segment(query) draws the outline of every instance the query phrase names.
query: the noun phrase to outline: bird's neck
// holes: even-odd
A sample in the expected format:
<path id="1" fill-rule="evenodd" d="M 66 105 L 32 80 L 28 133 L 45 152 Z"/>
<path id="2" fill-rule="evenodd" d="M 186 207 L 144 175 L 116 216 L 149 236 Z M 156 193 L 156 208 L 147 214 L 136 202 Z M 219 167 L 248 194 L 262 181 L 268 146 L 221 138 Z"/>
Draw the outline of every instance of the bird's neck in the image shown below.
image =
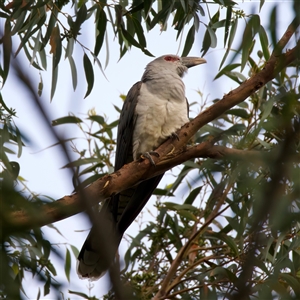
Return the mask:
<path id="1" fill-rule="evenodd" d="M 146 85 L 149 92 L 153 94 L 162 99 L 165 99 L 171 101 L 185 101 L 185 86 L 181 78 L 177 73 L 167 72 L 151 72 L 146 70 L 142 78 L 142 82 Z"/>

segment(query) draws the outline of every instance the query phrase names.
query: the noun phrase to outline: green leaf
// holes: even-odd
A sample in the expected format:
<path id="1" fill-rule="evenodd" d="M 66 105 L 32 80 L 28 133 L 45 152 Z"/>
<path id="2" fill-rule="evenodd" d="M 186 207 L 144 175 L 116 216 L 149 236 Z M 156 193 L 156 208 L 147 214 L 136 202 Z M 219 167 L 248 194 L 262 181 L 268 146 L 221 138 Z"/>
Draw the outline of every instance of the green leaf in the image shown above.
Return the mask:
<path id="1" fill-rule="evenodd" d="M 58 66 L 54 67 L 55 62 L 55 58 L 53 55 L 52 64 L 52 78 L 51 89 L 51 93 L 50 98 L 52 102 L 53 97 L 55 93 L 57 83 L 58 73 Z"/>
<path id="2" fill-rule="evenodd" d="M 45 296 L 50 293 L 51 279 L 51 278 L 50 274 L 47 274 L 47 279 L 44 286 L 44 296 Z"/>
<path id="3" fill-rule="evenodd" d="M 102 7 L 97 10 L 96 18 L 97 18 L 96 37 L 96 41 L 94 51 L 95 56 L 99 56 L 98 55 L 103 44 L 105 33 L 106 32 L 107 18 L 105 12 Z"/>
<path id="4" fill-rule="evenodd" d="M 217 267 L 213 269 L 209 274 L 209 276 L 217 276 L 218 280 L 224 279 L 227 278 L 227 273 L 225 268 L 221 267 Z"/>
<path id="5" fill-rule="evenodd" d="M 124 37 L 129 43 L 129 44 L 134 46 L 140 49 L 142 48 L 140 44 L 136 41 L 124 27 L 125 26 L 121 25 L 121 30 L 122 34 Z"/>
<path id="6" fill-rule="evenodd" d="M 45 47 L 47 44 L 49 40 L 53 29 L 55 25 L 56 24 L 58 11 L 56 6 L 54 6 L 52 10 L 50 18 L 47 26 L 47 30 L 44 38 L 42 38 L 43 47 Z"/>
<path id="7" fill-rule="evenodd" d="M 159 9 L 158 8 L 158 13 L 155 15 L 150 24 L 150 30 L 159 23 L 163 24 L 162 25 L 162 29 L 160 30 L 165 30 L 164 28 L 164 24 L 165 24 L 168 18 L 170 12 L 171 12 L 173 4 L 171 5 L 166 5 Z M 160 1 L 159 0 L 158 5 L 162 4 L 164 3 Z M 165 1 L 166 3 L 168 2 L 166 1 Z"/>
<path id="8" fill-rule="evenodd" d="M 265 0 L 260 0 L 260 6 L 259 11 L 261 11 L 261 9 L 265 2 Z"/>
<path id="9" fill-rule="evenodd" d="M 123 23 L 123 10 L 121 5 L 117 4 L 115 6 L 114 4 L 115 16 L 115 21 L 114 21 L 117 31 Z"/>
<path id="10" fill-rule="evenodd" d="M 226 20 L 221 20 L 217 22 L 212 25 L 211 27 L 213 30 L 216 29 L 223 27 L 225 27 Z"/>
<path id="11" fill-rule="evenodd" d="M 4 19 L 8 19 L 10 16 L 4 13 L 5 12 L 0 12 L 0 17 Z"/>
<path id="12" fill-rule="evenodd" d="M 72 251 L 75 257 L 77 258 L 79 254 L 79 250 L 73 245 L 70 245 Z"/>
<path id="13" fill-rule="evenodd" d="M 204 24 L 205 25 L 207 29 L 204 36 L 202 46 L 201 52 L 202 50 L 202 57 L 207 52 L 210 47 L 213 48 L 215 48 L 217 44 L 217 38 L 214 29 L 212 29 L 212 26 L 219 21 L 220 12 L 218 10 L 215 15 L 211 18 L 211 20 L 208 25 Z"/>
<path id="14" fill-rule="evenodd" d="M 225 61 L 228 55 L 231 50 L 232 43 L 234 39 L 236 33 L 238 22 L 238 18 L 235 18 L 231 27 L 230 33 L 228 41 L 228 43 L 227 47 L 226 52 L 220 64 L 220 68 L 221 68 Z"/>
<path id="15" fill-rule="evenodd" d="M 24 24 L 24 22 L 27 12 L 26 10 L 23 10 L 20 14 L 16 20 L 15 25 L 12 30 L 11 33 L 11 35 L 15 35 L 21 28 Z"/>
<path id="16" fill-rule="evenodd" d="M 177 204 L 178 206 L 178 203 L 172 202 L 164 202 L 164 205 L 166 208 L 174 210 L 176 208 L 174 208 Z"/>
<path id="17" fill-rule="evenodd" d="M 249 115 L 247 111 L 243 109 L 231 109 L 227 111 L 226 110 L 226 114 L 228 114 L 243 118 L 244 119 L 248 119 L 249 117 Z"/>
<path id="18" fill-rule="evenodd" d="M 109 80 L 107 78 L 102 67 L 102 65 L 100 61 L 97 56 L 94 56 L 96 55 L 92 52 L 90 52 L 94 59 L 94 62 L 96 62 L 100 70 L 107 81 Z"/>
<path id="19" fill-rule="evenodd" d="M 206 53 L 210 47 L 214 48 L 216 46 L 216 42 L 217 40 L 214 30 L 212 29 L 208 26 L 204 24 L 207 28 L 207 29 L 205 33 L 202 45 L 202 50 L 201 48 L 202 54 L 203 57 Z"/>
<path id="20" fill-rule="evenodd" d="M 91 184 L 100 178 L 106 175 L 106 173 L 102 173 L 100 174 L 96 174 L 91 176 L 84 180 L 80 183 L 80 187 L 83 188 Z M 80 174 L 81 176 L 81 173 Z"/>
<path id="21" fill-rule="evenodd" d="M 211 48 L 215 48 L 217 45 L 217 37 L 215 32 L 211 27 L 207 26 L 207 28 L 210 38 L 210 46 Z"/>
<path id="22" fill-rule="evenodd" d="M 269 60 L 270 56 L 269 47 L 269 43 L 267 35 L 263 26 L 260 26 L 259 35 L 261 45 L 265 60 Z"/>
<path id="23" fill-rule="evenodd" d="M 73 36 L 76 40 L 77 35 L 79 35 L 80 28 L 82 24 L 86 19 L 87 17 L 87 9 L 85 3 L 84 4 L 80 6 L 80 8 L 77 13 L 76 19 L 71 29 L 72 31 Z"/>
<path id="24" fill-rule="evenodd" d="M 252 29 L 251 24 L 252 23 L 248 22 L 244 31 L 242 45 L 241 44 L 242 50 L 242 55 L 241 66 L 241 70 L 242 72 L 248 60 L 249 55 L 249 51 L 251 47 L 253 38 L 252 33 Z"/>
<path id="25" fill-rule="evenodd" d="M 247 62 L 252 49 L 254 36 L 259 32 L 260 26 L 260 19 L 258 15 L 253 15 L 247 24 L 244 32 L 242 46 L 242 57 L 241 70 L 243 70 Z"/>
<path id="26" fill-rule="evenodd" d="M 253 38 L 259 31 L 261 26 L 260 22 L 260 18 L 259 15 L 255 15 L 257 14 L 253 15 L 250 21 L 252 26 L 253 34 Z"/>
<path id="27" fill-rule="evenodd" d="M 178 32 L 176 38 L 177 39 L 181 32 L 184 24 L 185 17 L 185 13 L 183 9 L 177 9 L 177 10 L 174 17 L 173 18 L 172 27 L 173 25 Z"/>
<path id="28" fill-rule="evenodd" d="M 184 204 L 192 204 L 196 198 L 199 194 L 201 190 L 204 187 L 202 186 L 196 188 L 190 192 L 188 197 L 185 199 Z"/>
<path id="29" fill-rule="evenodd" d="M 221 233 L 214 233 L 214 235 L 227 244 L 235 256 L 238 256 L 239 254 L 239 250 L 234 239 L 231 237 L 225 234 Z"/>
<path id="30" fill-rule="evenodd" d="M 51 250 L 51 245 L 49 241 L 47 240 L 42 240 L 43 253 L 44 253 L 43 257 L 47 259 L 49 258 Z"/>
<path id="31" fill-rule="evenodd" d="M 274 102 L 278 101 L 278 97 L 274 96 L 275 97 L 271 97 L 264 105 L 262 111 L 262 115 L 260 119 L 260 123 L 262 123 L 270 114 L 274 105 Z"/>
<path id="32" fill-rule="evenodd" d="M 198 208 L 192 205 L 184 203 L 185 204 L 178 204 L 174 205 L 174 209 L 179 210 L 187 210 L 198 211 Z"/>
<path id="33" fill-rule="evenodd" d="M 45 9 L 41 9 L 41 11 L 37 13 L 37 10 L 33 10 L 25 22 L 26 26 L 24 26 L 21 30 L 25 32 L 24 37 L 21 38 L 21 43 L 18 48 L 15 54 L 16 57 L 24 45 L 28 42 L 29 38 L 33 36 L 33 35 L 36 31 L 40 30 L 46 20 L 46 16 Z"/>
<path id="34" fill-rule="evenodd" d="M 47 60 L 45 50 L 42 46 L 42 49 L 38 52 L 39 54 L 41 63 L 44 70 L 47 70 Z"/>
<path id="35" fill-rule="evenodd" d="M 225 76 L 226 75 L 227 76 L 239 84 L 240 84 L 248 79 L 241 73 L 237 72 L 226 72 Z"/>
<path id="36" fill-rule="evenodd" d="M 43 70 L 37 63 L 32 60 L 32 57 L 29 52 L 26 44 L 24 44 L 23 49 L 26 56 L 31 63 L 32 61 L 31 65 L 39 70 L 43 71 L 41 70 Z M 21 39 L 22 41 L 22 38 Z"/>
<path id="37" fill-rule="evenodd" d="M 228 129 L 223 132 L 224 133 L 228 134 L 229 135 L 238 135 L 246 130 L 246 126 L 243 124 L 235 124 Z"/>
<path id="38" fill-rule="evenodd" d="M 232 6 L 228 6 L 227 8 L 225 24 L 224 42 L 224 46 L 225 48 L 226 44 L 229 32 L 229 27 L 231 22 L 232 10 Z"/>
<path id="39" fill-rule="evenodd" d="M 225 227 L 224 227 L 222 231 L 219 232 L 222 233 L 223 233 L 224 230 L 225 234 L 231 231 L 232 230 L 234 230 L 238 232 L 240 227 L 240 225 L 237 219 L 235 218 L 229 217 L 227 216 L 225 217 L 226 219 L 229 224 Z"/>
<path id="40" fill-rule="evenodd" d="M 226 75 L 231 71 L 236 68 L 240 66 L 240 64 L 236 63 L 237 64 L 232 64 L 228 65 L 221 70 L 215 77 L 214 80 L 215 80 L 222 76 L 222 75 Z"/>
<path id="41" fill-rule="evenodd" d="M 5 30 L 4 34 L 2 38 L 3 48 L 3 73 L 1 74 L 2 78 L 3 81 L 2 86 L 4 85 L 8 75 L 10 64 L 10 60 L 12 48 L 11 29 L 11 25 L 9 20 L 6 20 L 5 25 Z"/>
<path id="42" fill-rule="evenodd" d="M 72 57 L 74 46 L 75 40 L 74 38 L 70 38 L 68 39 L 67 48 L 65 50 L 65 58 L 70 57 Z"/>
<path id="43" fill-rule="evenodd" d="M 171 197 L 175 195 L 171 193 L 165 189 L 156 188 L 153 193 L 153 195 L 163 196 L 167 196 Z"/>
<path id="44" fill-rule="evenodd" d="M 80 118 L 73 116 L 67 116 L 65 117 L 59 118 L 55 120 L 52 121 L 52 126 L 55 126 L 65 124 L 75 124 L 82 123 L 82 120 Z"/>
<path id="45" fill-rule="evenodd" d="M 92 65 L 86 53 L 84 53 L 83 60 L 84 69 L 87 83 L 88 87 L 87 86 L 87 91 L 84 97 L 85 98 L 89 95 L 92 90 L 94 83 L 94 73 Z"/>
<path id="46" fill-rule="evenodd" d="M 83 159 L 81 158 L 79 159 L 69 163 L 62 167 L 63 168 L 77 167 L 80 166 L 87 164 L 95 163 L 99 163 L 99 158 L 87 158 Z"/>
<path id="47" fill-rule="evenodd" d="M 147 49 L 143 47 L 132 37 L 128 31 L 127 32 L 123 25 L 120 26 L 121 30 L 121 33 L 124 39 L 124 40 L 128 42 L 128 46 L 130 46 L 132 45 L 142 50 L 146 55 L 150 56 L 154 57 L 153 56 Z M 122 57 L 125 52 L 123 53 L 121 53 L 121 55 Z"/>
<path id="48" fill-rule="evenodd" d="M 146 40 L 144 35 L 144 31 L 142 27 L 140 22 L 137 19 L 133 18 L 132 19 L 135 30 L 137 36 L 140 44 L 142 48 L 146 48 Z"/>
<path id="49" fill-rule="evenodd" d="M 79 174 L 81 176 L 85 174 L 88 174 L 93 172 L 96 171 L 97 168 L 102 168 L 106 165 L 104 164 L 99 160 L 99 163 L 94 163 L 83 169 Z M 101 174 L 97 174 L 90 176 L 94 178 L 99 178 L 104 176 L 102 172 Z M 96 150 L 99 151 L 99 149 Z M 96 177 L 93 176 L 97 175 L 96 176 Z"/>
<path id="50" fill-rule="evenodd" d="M 54 27 L 51 34 L 50 41 L 51 48 L 50 53 L 54 54 L 53 55 L 53 69 L 54 69 L 58 66 L 61 56 L 61 52 L 62 48 L 60 32 L 59 26 L 58 25 Z"/>
<path id="51" fill-rule="evenodd" d="M 76 65 L 72 56 L 68 56 L 68 58 L 70 66 L 72 78 L 72 83 L 74 91 L 76 90 L 77 84 L 77 72 Z"/>
<path id="52" fill-rule="evenodd" d="M 41 43 L 40 41 L 42 30 L 39 30 L 39 31 L 36 38 L 33 38 L 35 42 L 35 45 L 33 50 L 32 57 L 30 63 L 31 64 L 33 63 L 36 57 L 37 50 L 38 51 L 39 51 Z"/>
<path id="53" fill-rule="evenodd" d="M 83 298 L 88 300 L 89 299 L 91 298 L 87 295 L 83 293 L 70 290 L 68 292 L 71 294 L 77 295 Z"/>
<path id="54" fill-rule="evenodd" d="M 126 14 L 126 29 L 128 33 L 132 36 L 136 35 L 135 34 L 135 28 L 133 23 L 132 16 L 128 14 Z"/>
<path id="55" fill-rule="evenodd" d="M 71 257 L 70 252 L 67 248 L 66 250 L 65 266 L 66 267 L 64 267 L 67 280 L 69 281 L 67 282 L 70 282 L 70 278 L 71 264 Z"/>
<path id="56" fill-rule="evenodd" d="M 197 217 L 195 215 L 188 211 L 184 210 L 177 210 L 177 213 L 181 216 L 187 219 L 188 220 L 195 221 L 195 222 L 197 221 Z"/>
<path id="57" fill-rule="evenodd" d="M 272 145 L 267 142 L 264 141 L 257 137 L 256 137 L 255 141 L 256 141 L 260 144 L 265 148 L 268 150 L 270 150 L 272 147 Z"/>
<path id="58" fill-rule="evenodd" d="M 1 107 L 2 105 L 4 109 L 11 115 L 15 115 L 16 114 L 12 111 L 14 110 L 9 109 L 5 103 L 3 99 L 1 92 L 0 94 L 0 101 Z"/>
<path id="59" fill-rule="evenodd" d="M 110 56 L 109 55 L 109 51 L 110 53 L 109 48 L 109 41 L 107 32 L 106 31 L 105 38 L 106 53 L 105 68 L 108 66 Z"/>
<path id="60" fill-rule="evenodd" d="M 195 37 L 195 27 L 193 24 L 189 31 L 187 35 L 187 36 L 183 51 L 181 56 L 185 57 L 186 56 L 188 55 L 193 45 Z"/>
<path id="61" fill-rule="evenodd" d="M 48 269 L 55 277 L 57 274 L 56 270 L 51 262 L 49 262 L 47 266 Z"/>
<path id="62" fill-rule="evenodd" d="M 96 122 L 101 125 L 106 124 L 104 117 L 97 115 L 92 115 L 87 118 L 89 119 Z"/>
<path id="63" fill-rule="evenodd" d="M 18 128 L 19 127 L 15 127 L 16 135 L 16 139 L 18 147 L 18 150 L 17 157 L 20 158 L 22 154 L 23 144 L 22 140 L 22 136 Z"/>
<path id="64" fill-rule="evenodd" d="M 288 283 L 288 284 L 293 290 L 297 297 L 298 298 L 300 294 L 300 283 L 298 277 L 297 279 L 293 276 L 290 274 L 286 273 L 282 273 L 278 276 L 282 279 Z"/>

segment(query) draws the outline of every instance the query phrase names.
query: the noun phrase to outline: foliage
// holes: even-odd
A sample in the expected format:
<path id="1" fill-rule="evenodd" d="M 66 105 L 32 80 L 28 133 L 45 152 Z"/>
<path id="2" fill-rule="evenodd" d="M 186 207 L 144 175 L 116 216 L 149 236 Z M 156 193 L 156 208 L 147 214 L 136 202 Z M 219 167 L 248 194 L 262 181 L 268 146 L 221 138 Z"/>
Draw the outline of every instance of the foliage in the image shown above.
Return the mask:
<path id="1" fill-rule="evenodd" d="M 300 193 L 299 158 L 300 142 L 299 61 L 295 60 L 293 64 L 279 72 L 273 80 L 261 88 L 248 99 L 200 129 L 195 136 L 194 144 L 214 138 L 217 145 L 243 150 L 244 156 L 231 156 L 223 159 L 201 158 L 185 162 L 174 180 L 163 190 L 157 190 L 157 215 L 132 240 L 125 257 L 125 266 L 121 273 L 122 281 L 136 299 L 200 299 L 230 298 L 235 299 L 300 299 L 299 197 Z M 225 50 L 217 78 L 226 77 L 239 84 L 263 69 L 278 40 L 275 29 L 278 19 L 276 5 L 270 13 L 269 24 L 263 28 L 259 15 L 246 15 L 232 0 L 196 1 L 119 1 L 14 1 L 0 3 L 0 16 L 5 22 L 1 41 L 3 58 L 0 71 L 4 87 L 9 71 L 17 68 L 12 56 L 23 50 L 31 64 L 38 70 L 47 70 L 46 54 L 49 47 L 52 58 L 51 99 L 55 92 L 59 66 L 63 54 L 70 64 L 73 88 L 77 87 L 77 69 L 73 52 L 75 46 L 81 47 L 87 87 L 85 98 L 92 92 L 94 81 L 93 62 L 102 69 L 98 56 L 104 46 L 109 49 L 109 25 L 120 46 L 120 59 L 133 45 L 148 55 L 152 54 L 147 48 L 145 31 L 150 31 L 157 25 L 164 31 L 171 22 L 180 40 L 184 27 L 189 27 L 182 55 L 188 55 L 201 23 L 205 28 L 202 46 L 202 56 L 217 45 L 218 39 L 216 32 L 222 30 Z M 64 283 L 55 281 L 56 268 L 49 258 L 51 252 L 60 257 L 40 228 L 27 229 L 14 227 L 14 220 L 6 219 L 10 212 L 29 207 L 34 215 L 45 202 L 54 200 L 39 196 L 29 190 L 23 178 L 18 177 L 25 189 L 17 191 L 13 185 L 18 176 L 15 163 L 9 161 L 9 154 L 21 155 L 26 138 L 14 122 L 16 113 L 1 96 L 0 119 L 1 163 L 4 169 L 1 175 L 1 245 L 0 299 L 21 299 L 26 291 L 24 279 L 27 272 L 44 284 L 44 291 L 37 290 L 37 299 L 47 295 L 50 289 L 57 291 L 57 299 Z M 112 160 L 115 141 L 112 130 L 117 126 L 117 121 L 109 122 L 107 118 L 89 110 L 86 120 L 72 115 L 52 121 L 53 126 L 75 124 L 81 129 L 87 145 L 79 149 L 72 143 L 74 138 L 64 141 L 79 156 L 66 166 L 74 170 L 73 184 L 76 190 L 79 178 L 83 188 L 112 170 Z M 94 48 L 90 49 L 80 42 L 81 28 L 90 21 L 94 21 L 95 39 Z M 66 248 L 64 267 L 66 278 L 70 282 L 71 260 L 77 249 L 71 245 Z M 93 299 L 84 293 L 76 291 L 69 292 L 84 299 Z M 294 0 L 293 7 L 295 15 L 299 19 L 299 4 Z M 12 45 L 16 35 L 21 41 L 16 51 Z M 243 36 L 240 40 L 235 34 L 242 26 Z M 214 15 L 210 14 L 211 5 L 219 7 Z M 104 298 L 115 299 L 114 289 Z M 241 44 L 237 49 L 232 49 L 234 40 Z M 204 24 L 204 15 L 210 16 L 208 24 Z M 184 193 L 183 199 L 170 198 Z M 261 0 L 260 9 L 265 3 Z"/>
<path id="2" fill-rule="evenodd" d="M 74 56 L 74 46 L 80 46 L 82 50 L 83 63 L 87 84 L 86 98 L 90 93 L 94 84 L 94 74 L 92 61 L 102 70 L 102 65 L 98 57 L 100 50 L 106 45 L 106 66 L 109 60 L 109 53 L 108 34 L 112 33 L 117 38 L 120 49 L 120 57 L 121 59 L 132 46 L 139 48 L 147 55 L 152 56 L 148 49 L 144 29 L 151 31 L 155 26 L 159 26 L 162 31 L 166 30 L 168 22 L 172 19 L 172 25 L 177 32 L 177 39 L 181 38 L 185 26 L 192 22 L 193 24 L 189 29 L 182 55 L 187 56 L 193 44 L 195 36 L 205 14 L 203 1 L 178 1 L 174 0 L 158 1 L 149 1 L 135 0 L 130 3 L 124 0 L 117 3 L 113 1 L 42 1 L 37 1 L 13 1 L 7 4 L 1 2 L 0 7 L 0 17 L 5 20 L 4 33 L 2 41 L 4 60 L 1 66 L 0 71 L 4 84 L 9 72 L 11 51 L 16 57 L 22 49 L 31 63 L 37 70 L 47 70 L 47 49 L 50 44 L 50 54 L 52 54 L 52 69 L 51 100 L 54 95 L 57 83 L 59 64 L 63 56 L 69 60 L 72 77 L 73 89 L 77 88 L 78 76 Z M 225 44 L 232 24 L 231 17 L 235 20 L 240 14 L 232 9 L 234 2 L 230 0 L 222 1 L 214 0 L 215 5 L 222 4 L 227 11 L 228 23 L 223 20 L 219 21 L 219 12 L 214 16 L 207 28 L 206 34 L 203 43 L 203 54 L 210 48 L 216 46 L 217 39 L 215 34 L 216 28 L 225 27 Z M 96 38 L 92 49 L 85 46 L 80 40 L 81 30 L 87 24 L 94 29 Z M 17 50 L 12 49 L 12 39 L 16 35 L 21 40 Z M 91 24 L 91 18 L 95 24 Z M 144 28 L 141 23 L 145 24 Z"/>

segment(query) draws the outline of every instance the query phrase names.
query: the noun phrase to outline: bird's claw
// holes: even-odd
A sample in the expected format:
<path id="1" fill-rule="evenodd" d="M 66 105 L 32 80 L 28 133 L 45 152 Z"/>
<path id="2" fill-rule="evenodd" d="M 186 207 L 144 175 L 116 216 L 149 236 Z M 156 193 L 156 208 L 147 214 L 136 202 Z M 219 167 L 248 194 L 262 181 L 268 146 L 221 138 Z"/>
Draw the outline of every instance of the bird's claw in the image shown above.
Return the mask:
<path id="1" fill-rule="evenodd" d="M 175 132 L 174 131 L 171 135 L 171 137 L 178 140 L 179 142 L 179 137 L 177 133 Z"/>
<path id="2" fill-rule="evenodd" d="M 158 153 L 154 151 L 149 151 L 151 152 L 146 152 L 141 155 L 141 158 L 144 159 L 148 159 L 150 162 L 152 166 L 155 166 L 156 165 L 152 157 L 150 156 L 152 155 L 158 157 L 159 157 L 159 154 Z"/>

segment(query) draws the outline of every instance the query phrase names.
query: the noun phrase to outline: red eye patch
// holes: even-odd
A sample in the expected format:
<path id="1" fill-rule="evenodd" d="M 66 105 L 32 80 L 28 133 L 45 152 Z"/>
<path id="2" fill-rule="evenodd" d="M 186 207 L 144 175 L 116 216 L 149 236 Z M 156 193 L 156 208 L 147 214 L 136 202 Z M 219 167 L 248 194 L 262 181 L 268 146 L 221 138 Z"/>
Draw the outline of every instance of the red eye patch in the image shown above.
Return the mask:
<path id="1" fill-rule="evenodd" d="M 167 61 L 173 62 L 176 61 L 179 61 L 179 58 L 175 56 L 167 56 L 163 58 Z"/>

